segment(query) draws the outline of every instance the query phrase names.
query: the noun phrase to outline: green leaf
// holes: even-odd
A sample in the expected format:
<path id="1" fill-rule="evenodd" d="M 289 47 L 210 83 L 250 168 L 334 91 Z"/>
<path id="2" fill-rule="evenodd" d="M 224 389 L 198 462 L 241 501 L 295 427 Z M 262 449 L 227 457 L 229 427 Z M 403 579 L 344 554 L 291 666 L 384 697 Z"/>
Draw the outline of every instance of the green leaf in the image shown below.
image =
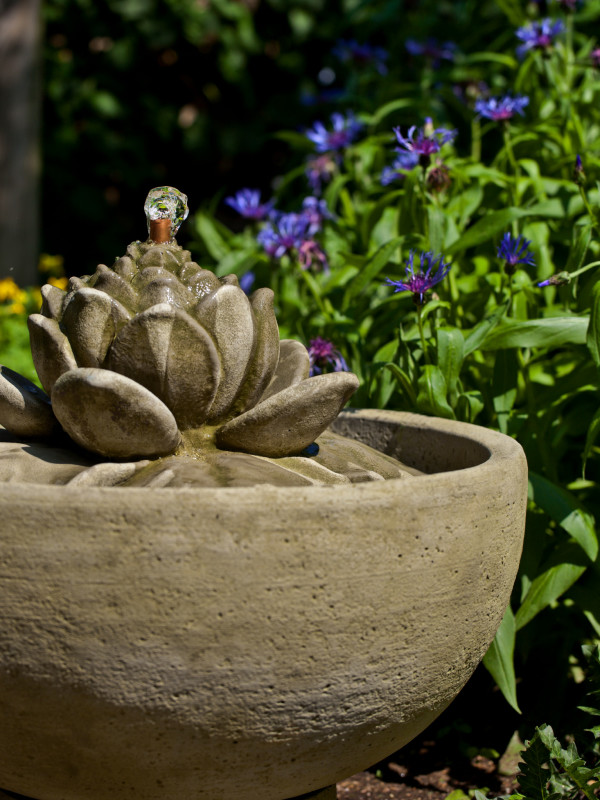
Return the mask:
<path id="1" fill-rule="evenodd" d="M 451 327 L 441 327 L 436 330 L 437 340 L 437 354 L 438 366 L 443 373 L 447 389 L 451 399 L 451 404 L 456 393 L 457 385 L 464 358 L 464 338 L 462 333 L 459 329 Z"/>
<path id="2" fill-rule="evenodd" d="M 482 411 L 485 406 L 481 392 L 477 390 L 470 391 L 461 393 L 458 397 L 455 410 L 458 419 L 469 422 L 474 422 L 478 414 Z"/>
<path id="3" fill-rule="evenodd" d="M 516 691 L 516 681 L 513 661 L 516 629 L 514 615 L 509 605 L 506 611 L 495 638 L 483 659 L 483 664 L 490 673 L 507 701 L 517 712 L 521 713 L 518 705 Z"/>
<path id="4" fill-rule="evenodd" d="M 201 212 L 197 212 L 195 219 L 196 229 L 203 241 L 210 255 L 218 262 L 229 253 L 229 248 L 222 234 L 218 229 L 214 221 L 208 216 Z"/>
<path id="5" fill-rule="evenodd" d="M 380 107 L 368 120 L 368 124 L 376 126 L 384 119 L 395 111 L 405 108 L 413 106 L 415 102 L 411 99 L 400 98 L 389 102 Z"/>
<path id="6" fill-rule="evenodd" d="M 499 428 L 502 433 L 507 433 L 508 425 L 508 418 L 517 397 L 518 385 L 519 365 L 516 350 L 501 350 L 496 354 L 492 382 L 492 391 L 493 405 L 497 415 Z"/>
<path id="7" fill-rule="evenodd" d="M 565 268 L 568 273 L 573 272 L 581 268 L 585 259 L 592 237 L 592 225 L 578 226 L 574 228 L 573 241 Z"/>
<path id="8" fill-rule="evenodd" d="M 589 320 L 589 325 L 586 338 L 586 343 L 596 367 L 600 367 L 600 280 L 593 286 L 592 297 L 592 305 Z"/>
<path id="9" fill-rule="evenodd" d="M 595 800 L 594 788 L 599 784 L 593 782 L 598 778 L 598 768 L 594 769 L 588 768 L 578 752 L 575 742 L 570 742 L 566 750 L 562 748 L 560 742 L 555 736 L 550 726 L 542 726 L 537 729 L 541 740 L 551 757 L 567 775 L 569 781 L 561 780 L 561 788 L 570 789 L 569 795 L 576 789 L 590 800 Z"/>
<path id="10" fill-rule="evenodd" d="M 483 349 L 494 350 L 505 348 L 520 347 L 527 348 L 536 347 L 553 348 L 568 344 L 585 344 L 589 320 L 588 316 L 569 316 L 567 317 L 551 317 L 521 322 L 509 319 L 505 319 L 486 337 Z"/>
<path id="11" fill-rule="evenodd" d="M 455 419 L 455 415 L 446 398 L 447 390 L 446 383 L 442 372 L 437 366 L 426 364 L 418 381 L 418 387 L 417 404 L 419 411 L 448 419 Z"/>
<path id="12" fill-rule="evenodd" d="M 573 547 L 566 546 L 558 551 L 555 560 L 560 561 L 547 569 L 534 579 L 522 603 L 515 616 L 517 630 L 523 627 L 541 611 L 553 603 L 576 582 L 587 569 L 587 564 L 582 563 L 584 556 L 580 555 L 581 551 L 575 552 Z"/>
<path id="13" fill-rule="evenodd" d="M 469 54 L 463 57 L 461 63 L 470 64 L 485 62 L 495 63 L 513 69 L 517 66 L 517 62 L 514 57 L 501 53 L 487 52 L 483 51 Z"/>
<path id="14" fill-rule="evenodd" d="M 529 477 L 530 497 L 540 509 L 546 513 L 566 531 L 580 546 L 591 561 L 595 561 L 599 547 L 594 518 L 582 508 L 573 495 L 535 472 L 530 472 Z"/>
<path id="15" fill-rule="evenodd" d="M 471 226 L 446 252 L 447 255 L 452 255 L 460 252 L 488 241 L 497 234 L 505 230 L 513 221 L 527 215 L 529 211 L 517 208 L 510 207 L 498 211 L 494 211 L 487 214 Z"/>
<path id="16" fill-rule="evenodd" d="M 370 258 L 357 276 L 351 282 L 346 291 L 346 303 L 362 291 L 381 271 L 387 264 L 393 252 L 399 248 L 405 237 L 396 237 L 379 248 L 374 255 Z"/>
<path id="17" fill-rule="evenodd" d="M 582 467 L 583 476 L 585 477 L 585 473 L 587 461 L 600 432 L 600 408 L 595 413 L 588 427 L 584 449 L 582 457 L 583 464 Z"/>
<path id="18" fill-rule="evenodd" d="M 537 728 L 535 733 L 531 740 L 525 742 L 525 748 L 521 754 L 522 761 L 520 765 L 520 788 L 528 800 L 548 800 L 548 791 L 547 787 L 550 776 L 550 771 L 546 765 L 548 761 L 548 751 L 541 739 L 539 734 L 540 728 Z"/>
<path id="19" fill-rule="evenodd" d="M 441 209 L 434 207 L 427 208 L 428 221 L 429 243 L 429 249 L 435 253 L 442 252 L 446 227 L 446 218 L 444 213 Z"/>
<path id="20" fill-rule="evenodd" d="M 508 303 L 498 308 L 489 316 L 476 325 L 465 339 L 464 352 L 465 357 L 481 347 L 484 343 L 491 332 L 498 324 L 508 309 Z"/>
<path id="21" fill-rule="evenodd" d="M 384 365 L 384 368 L 390 371 L 395 376 L 404 392 L 412 407 L 417 405 L 417 397 L 411 381 L 409 377 L 396 363 L 389 362 Z"/>

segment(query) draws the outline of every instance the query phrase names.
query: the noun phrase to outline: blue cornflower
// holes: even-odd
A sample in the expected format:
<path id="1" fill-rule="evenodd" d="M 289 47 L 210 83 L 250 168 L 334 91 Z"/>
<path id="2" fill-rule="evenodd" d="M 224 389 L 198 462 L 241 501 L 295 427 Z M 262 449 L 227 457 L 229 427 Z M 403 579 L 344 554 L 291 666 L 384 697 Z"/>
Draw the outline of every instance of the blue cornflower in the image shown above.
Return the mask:
<path id="1" fill-rule="evenodd" d="M 431 119 L 427 119 L 423 128 L 417 128 L 417 126 L 413 126 L 409 129 L 406 137 L 402 135 L 400 127 L 394 128 L 393 130 L 397 140 L 403 149 L 396 148 L 397 153 L 407 151 L 416 155 L 422 164 L 428 164 L 431 156 L 439 151 L 444 144 L 452 142 L 457 135 L 457 131 L 443 128 L 434 129 Z"/>
<path id="2" fill-rule="evenodd" d="M 419 155 L 411 151 L 398 151 L 398 155 L 391 166 L 385 166 L 381 173 L 380 182 L 384 187 L 395 181 L 405 178 L 406 172 L 412 170 L 419 162 Z"/>
<path id="3" fill-rule="evenodd" d="M 302 216 L 306 219 L 308 224 L 307 233 L 309 237 L 313 236 L 321 230 L 324 219 L 334 219 L 332 212 L 328 209 L 326 201 L 313 196 L 309 196 L 304 199 L 302 207 Z"/>
<path id="4" fill-rule="evenodd" d="M 307 239 L 301 243 L 298 249 L 298 262 L 302 269 L 309 269 L 313 267 L 322 269 L 325 273 L 329 271 L 329 266 L 326 254 L 321 246 L 314 239 Z"/>
<path id="5" fill-rule="evenodd" d="M 432 62 L 434 66 L 438 66 L 441 60 L 446 60 L 453 61 L 456 54 L 457 45 L 451 41 L 440 43 L 434 38 L 430 38 L 423 42 L 419 42 L 413 39 L 406 40 L 405 47 L 411 55 L 428 57 Z"/>
<path id="6" fill-rule="evenodd" d="M 367 66 L 372 64 L 382 76 L 387 74 L 388 70 L 385 62 L 389 57 L 389 53 L 383 48 L 366 44 L 360 44 L 355 40 L 339 40 L 331 53 L 345 63 L 353 63 L 359 67 Z"/>
<path id="7" fill-rule="evenodd" d="M 418 305 L 423 305 L 425 301 L 425 295 L 433 286 L 445 278 L 452 265 L 444 262 L 443 255 L 436 256 L 431 252 L 422 252 L 420 256 L 420 268 L 416 272 L 414 266 L 414 251 L 411 249 L 405 268 L 407 279 L 403 281 L 396 281 L 386 278 L 386 283 L 395 287 L 395 292 L 408 291 L 413 293 L 413 300 Z"/>
<path id="8" fill-rule="evenodd" d="M 528 249 L 532 242 L 520 235 L 515 238 L 509 233 L 505 233 L 500 244 L 497 249 L 497 257 L 504 261 L 504 267 L 507 274 L 513 274 L 518 264 L 535 265 L 535 261 L 532 254 Z"/>
<path id="9" fill-rule="evenodd" d="M 247 219 L 260 220 L 266 218 L 274 207 L 274 201 L 270 201 L 266 203 L 261 203 L 260 190 L 245 188 L 238 191 L 235 196 L 230 196 L 225 199 L 225 203 L 234 209 L 243 217 Z"/>
<path id="10" fill-rule="evenodd" d="M 298 249 L 307 236 L 308 222 L 301 214 L 289 213 L 278 215 L 267 222 L 257 236 L 258 243 L 262 245 L 267 254 L 275 258 L 279 258 L 295 249 Z"/>
<path id="11" fill-rule="evenodd" d="M 316 152 L 323 153 L 330 151 L 338 151 L 347 147 L 355 140 L 362 129 L 362 124 L 357 120 L 352 112 L 348 112 L 346 116 L 335 111 L 331 116 L 332 130 L 327 129 L 322 122 L 318 121 L 314 123 L 313 128 L 305 130 L 305 134 L 315 145 Z"/>
<path id="12" fill-rule="evenodd" d="M 250 270 L 245 273 L 239 278 L 239 284 L 244 293 L 248 295 L 251 291 L 256 279 L 255 273 Z"/>
<path id="13" fill-rule="evenodd" d="M 339 350 L 335 348 L 334 344 L 330 341 L 320 337 L 316 337 L 310 341 L 308 349 L 310 364 L 310 376 L 319 375 L 328 370 L 329 367 L 333 367 L 333 372 L 346 371 L 349 369 L 346 362 Z"/>
<path id="14" fill-rule="evenodd" d="M 563 20 L 552 21 L 549 17 L 541 20 L 532 22 L 517 29 L 516 34 L 517 38 L 521 40 L 522 44 L 517 47 L 516 51 L 518 58 L 523 58 L 528 51 L 533 50 L 539 50 L 546 51 L 550 49 L 556 36 L 560 34 L 566 29 Z"/>
<path id="15" fill-rule="evenodd" d="M 481 116 L 496 121 L 509 120 L 517 113 L 522 116 L 524 115 L 524 110 L 530 101 L 528 96 L 520 95 L 512 96 L 508 94 L 502 97 L 480 98 L 475 102 L 475 111 Z"/>
<path id="16" fill-rule="evenodd" d="M 313 159 L 308 160 L 307 164 L 306 173 L 305 173 L 312 191 L 316 194 L 320 194 L 324 183 L 328 183 L 332 178 L 335 172 L 337 164 L 335 159 L 329 152 Z"/>

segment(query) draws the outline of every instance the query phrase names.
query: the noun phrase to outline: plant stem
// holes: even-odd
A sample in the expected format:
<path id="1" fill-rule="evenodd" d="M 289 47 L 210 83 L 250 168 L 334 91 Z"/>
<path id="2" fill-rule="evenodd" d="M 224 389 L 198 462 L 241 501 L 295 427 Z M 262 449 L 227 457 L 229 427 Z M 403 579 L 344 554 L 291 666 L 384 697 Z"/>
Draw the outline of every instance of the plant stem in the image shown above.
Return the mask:
<path id="1" fill-rule="evenodd" d="M 417 318 L 418 326 L 423 352 L 424 360 L 427 365 L 431 364 L 430 363 L 428 352 L 427 345 L 424 333 L 423 323 L 422 316 L 422 305 L 418 303 L 417 308 Z"/>
<path id="2" fill-rule="evenodd" d="M 299 271 L 303 279 L 314 299 L 321 312 L 328 322 L 330 319 L 330 315 L 319 292 L 318 286 L 312 276 L 298 264 Z"/>
<path id="3" fill-rule="evenodd" d="M 511 186 L 512 202 L 513 207 L 517 207 L 518 203 L 518 188 L 517 184 L 520 173 L 519 167 L 515 157 L 510 136 L 509 125 L 507 121 L 503 126 L 503 131 L 504 145 L 508 160 L 513 170 L 513 181 Z M 513 235 L 516 235 L 516 221 L 513 225 Z"/>
<path id="4" fill-rule="evenodd" d="M 478 116 L 474 116 L 471 122 L 471 158 L 474 163 L 479 163 L 481 160 L 481 124 Z"/>
<path id="5" fill-rule="evenodd" d="M 600 227 L 597 216 L 592 207 L 587 196 L 587 192 L 583 186 L 579 186 L 581 196 L 586 209 L 590 217 L 591 223 L 594 228 L 600 233 Z"/>

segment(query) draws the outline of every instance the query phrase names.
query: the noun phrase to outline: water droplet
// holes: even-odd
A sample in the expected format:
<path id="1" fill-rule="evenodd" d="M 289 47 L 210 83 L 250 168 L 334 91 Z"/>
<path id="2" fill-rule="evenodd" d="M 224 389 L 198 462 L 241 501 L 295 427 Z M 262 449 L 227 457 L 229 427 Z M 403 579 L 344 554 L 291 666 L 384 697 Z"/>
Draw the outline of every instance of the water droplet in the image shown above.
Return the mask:
<path id="1" fill-rule="evenodd" d="M 144 209 L 147 219 L 148 231 L 150 234 L 150 225 L 152 221 L 163 219 L 170 219 L 171 223 L 171 238 L 174 238 L 182 223 L 188 216 L 189 211 L 187 203 L 187 196 L 175 188 L 169 186 L 155 187 L 149 192 L 145 202 Z"/>

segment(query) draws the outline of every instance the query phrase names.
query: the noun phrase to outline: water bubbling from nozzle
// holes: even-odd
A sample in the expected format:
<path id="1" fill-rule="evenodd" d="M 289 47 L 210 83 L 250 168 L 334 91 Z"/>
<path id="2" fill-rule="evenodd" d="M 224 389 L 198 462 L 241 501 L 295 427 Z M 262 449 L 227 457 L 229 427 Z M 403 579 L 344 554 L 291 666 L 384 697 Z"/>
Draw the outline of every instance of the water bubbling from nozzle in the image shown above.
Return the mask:
<path id="1" fill-rule="evenodd" d="M 150 190 L 145 202 L 144 209 L 146 216 L 149 236 L 152 241 L 159 243 L 171 241 L 175 236 L 182 223 L 187 217 L 189 213 L 187 202 L 187 196 L 175 188 L 167 185 Z"/>

